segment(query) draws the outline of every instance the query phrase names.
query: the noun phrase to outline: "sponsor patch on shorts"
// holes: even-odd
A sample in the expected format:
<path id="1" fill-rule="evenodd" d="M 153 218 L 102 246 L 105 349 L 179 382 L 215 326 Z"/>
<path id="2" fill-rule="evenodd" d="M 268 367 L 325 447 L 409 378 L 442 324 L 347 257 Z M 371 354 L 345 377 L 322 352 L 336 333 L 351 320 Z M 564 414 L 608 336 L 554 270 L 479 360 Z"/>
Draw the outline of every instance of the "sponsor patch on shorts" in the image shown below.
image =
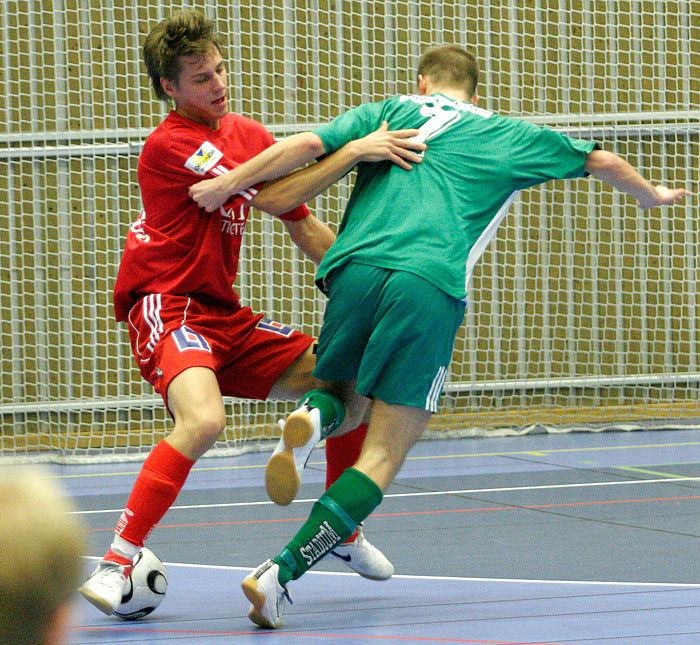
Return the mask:
<path id="1" fill-rule="evenodd" d="M 289 337 L 295 330 L 291 327 L 283 324 L 263 317 L 257 324 L 257 328 L 284 336 Z"/>
<path id="2" fill-rule="evenodd" d="M 188 350 L 201 350 L 211 353 L 211 348 L 207 340 L 200 334 L 184 325 L 172 332 L 172 336 L 180 352 Z"/>

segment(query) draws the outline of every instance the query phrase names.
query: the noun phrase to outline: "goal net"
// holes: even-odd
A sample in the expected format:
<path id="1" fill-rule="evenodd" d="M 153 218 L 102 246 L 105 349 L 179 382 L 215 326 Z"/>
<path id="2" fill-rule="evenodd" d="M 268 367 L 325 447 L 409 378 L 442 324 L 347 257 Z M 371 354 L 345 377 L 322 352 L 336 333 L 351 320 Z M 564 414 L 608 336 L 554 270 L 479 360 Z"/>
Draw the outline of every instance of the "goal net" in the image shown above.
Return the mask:
<path id="1" fill-rule="evenodd" d="M 682 428 L 699 425 L 699 266 L 700 0 L 573 0 L 470 2 L 459 0 L 256 0 L 194 3 L 159 0 L 7 0 L 0 3 L 0 193 L 3 224 L 0 239 L 0 458 L 57 460 L 136 458 L 171 428 L 161 401 L 140 377 L 129 350 L 126 328 L 114 322 L 111 295 L 126 231 L 141 209 L 135 166 L 144 139 L 167 113 L 150 91 L 140 55 L 143 38 L 156 23 L 174 11 L 196 4 L 216 20 L 225 42 L 232 110 L 262 121 L 277 138 L 312 128 L 361 103 L 414 91 L 416 60 L 426 47 L 451 41 L 469 47 L 481 62 L 481 106 L 593 140 L 626 158 L 652 181 L 685 186 L 696 194 L 686 204 L 650 211 L 639 211 L 630 199 L 589 178 L 557 182 L 522 192 L 476 269 L 469 292 L 470 306 L 458 338 L 442 405 L 430 428 L 435 434 L 487 434 L 584 429 Z M 237 288 L 245 305 L 308 332 L 318 334 L 325 303 L 313 285 L 314 266 L 296 251 L 275 219 L 253 212 L 246 233 Z M 218 454 L 268 446 L 278 420 L 292 403 L 229 400 L 227 430 L 217 445 Z M 352 178 L 346 178 L 310 204 L 315 215 L 335 227 L 349 195 Z"/>

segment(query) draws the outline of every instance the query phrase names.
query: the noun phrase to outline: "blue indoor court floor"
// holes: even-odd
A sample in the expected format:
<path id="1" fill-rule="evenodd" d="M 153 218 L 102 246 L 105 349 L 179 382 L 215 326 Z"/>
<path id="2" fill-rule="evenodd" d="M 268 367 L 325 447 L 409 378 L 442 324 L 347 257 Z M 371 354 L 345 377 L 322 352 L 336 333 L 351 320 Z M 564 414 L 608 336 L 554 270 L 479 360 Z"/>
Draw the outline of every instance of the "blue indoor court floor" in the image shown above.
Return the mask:
<path id="1" fill-rule="evenodd" d="M 700 644 L 700 430 L 526 435 L 521 437 L 422 441 L 413 450 L 399 476 L 365 526 L 366 536 L 391 559 L 397 572 L 390 581 L 372 582 L 350 572 L 341 561 L 329 557 L 289 587 L 294 603 L 286 612 L 281 630 L 261 630 L 246 619 L 248 604 L 238 586 L 245 575 L 265 559 L 277 554 L 300 526 L 323 489 L 325 462 L 322 448 L 313 453 L 297 502 L 280 508 L 267 500 L 262 482 L 267 453 L 199 460 L 179 498 L 147 542 L 168 566 L 169 588 L 163 603 L 149 618 L 130 622 L 104 616 L 87 603 L 77 602 L 72 643 L 248 643 L 329 645 L 335 643 L 423 643 L 673 645 Z M 105 551 L 140 464 L 54 466 L 51 470 L 75 500 L 92 544 L 86 572 Z"/>

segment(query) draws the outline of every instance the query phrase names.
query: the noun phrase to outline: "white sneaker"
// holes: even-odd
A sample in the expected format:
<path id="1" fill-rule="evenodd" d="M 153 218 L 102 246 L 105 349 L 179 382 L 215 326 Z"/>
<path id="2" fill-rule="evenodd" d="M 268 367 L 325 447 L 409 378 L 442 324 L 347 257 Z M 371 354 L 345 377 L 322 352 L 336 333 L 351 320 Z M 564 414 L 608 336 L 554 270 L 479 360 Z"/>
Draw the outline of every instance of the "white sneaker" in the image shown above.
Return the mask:
<path id="1" fill-rule="evenodd" d="M 301 482 L 302 472 L 314 447 L 321 440 L 321 428 L 320 413 L 318 409 L 304 406 L 291 413 L 284 422 L 279 422 L 282 433 L 280 440 L 269 460 L 266 467 L 265 478 L 265 484 L 268 495 L 272 501 L 279 505 L 287 505 L 291 503 L 298 493 Z"/>
<path id="2" fill-rule="evenodd" d="M 286 587 L 280 584 L 278 579 L 279 565 L 272 560 L 267 560 L 242 581 L 241 587 L 248 600 L 252 603 L 248 614 L 249 620 L 262 627 L 274 629 L 279 628 L 281 624 L 281 618 L 287 602 L 292 603 L 291 597 Z"/>
<path id="3" fill-rule="evenodd" d="M 394 567 L 382 552 L 368 541 L 364 536 L 361 523 L 357 530 L 357 537 L 353 542 L 343 543 L 334 548 L 331 554 L 345 562 L 346 565 L 365 578 L 378 581 L 388 579 L 394 574 Z"/>
<path id="4" fill-rule="evenodd" d="M 79 591 L 82 596 L 98 609 L 107 615 L 112 615 L 121 603 L 127 580 L 132 567 L 107 560 L 102 560 L 95 570 L 81 587 Z"/>

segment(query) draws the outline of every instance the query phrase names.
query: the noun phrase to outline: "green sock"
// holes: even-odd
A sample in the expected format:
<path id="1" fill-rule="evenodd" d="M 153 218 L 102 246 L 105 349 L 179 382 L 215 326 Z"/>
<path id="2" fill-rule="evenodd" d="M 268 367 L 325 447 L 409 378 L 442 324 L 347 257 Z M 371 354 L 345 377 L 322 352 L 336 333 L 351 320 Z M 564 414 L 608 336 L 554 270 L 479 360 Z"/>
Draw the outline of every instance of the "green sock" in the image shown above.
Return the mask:
<path id="1" fill-rule="evenodd" d="M 352 534 L 356 527 L 376 508 L 383 498 L 382 490 L 368 477 L 354 468 L 348 468 L 313 506 L 309 518 L 281 553 L 273 559 L 280 566 L 279 581 L 284 586 L 290 580 L 298 578 L 336 546 Z"/>
<path id="2" fill-rule="evenodd" d="M 305 406 L 318 408 L 321 418 L 321 438 L 325 438 L 342 423 L 345 415 L 345 405 L 338 395 L 331 390 L 326 388 L 311 390 L 304 395 L 299 403 L 299 407 Z"/>

